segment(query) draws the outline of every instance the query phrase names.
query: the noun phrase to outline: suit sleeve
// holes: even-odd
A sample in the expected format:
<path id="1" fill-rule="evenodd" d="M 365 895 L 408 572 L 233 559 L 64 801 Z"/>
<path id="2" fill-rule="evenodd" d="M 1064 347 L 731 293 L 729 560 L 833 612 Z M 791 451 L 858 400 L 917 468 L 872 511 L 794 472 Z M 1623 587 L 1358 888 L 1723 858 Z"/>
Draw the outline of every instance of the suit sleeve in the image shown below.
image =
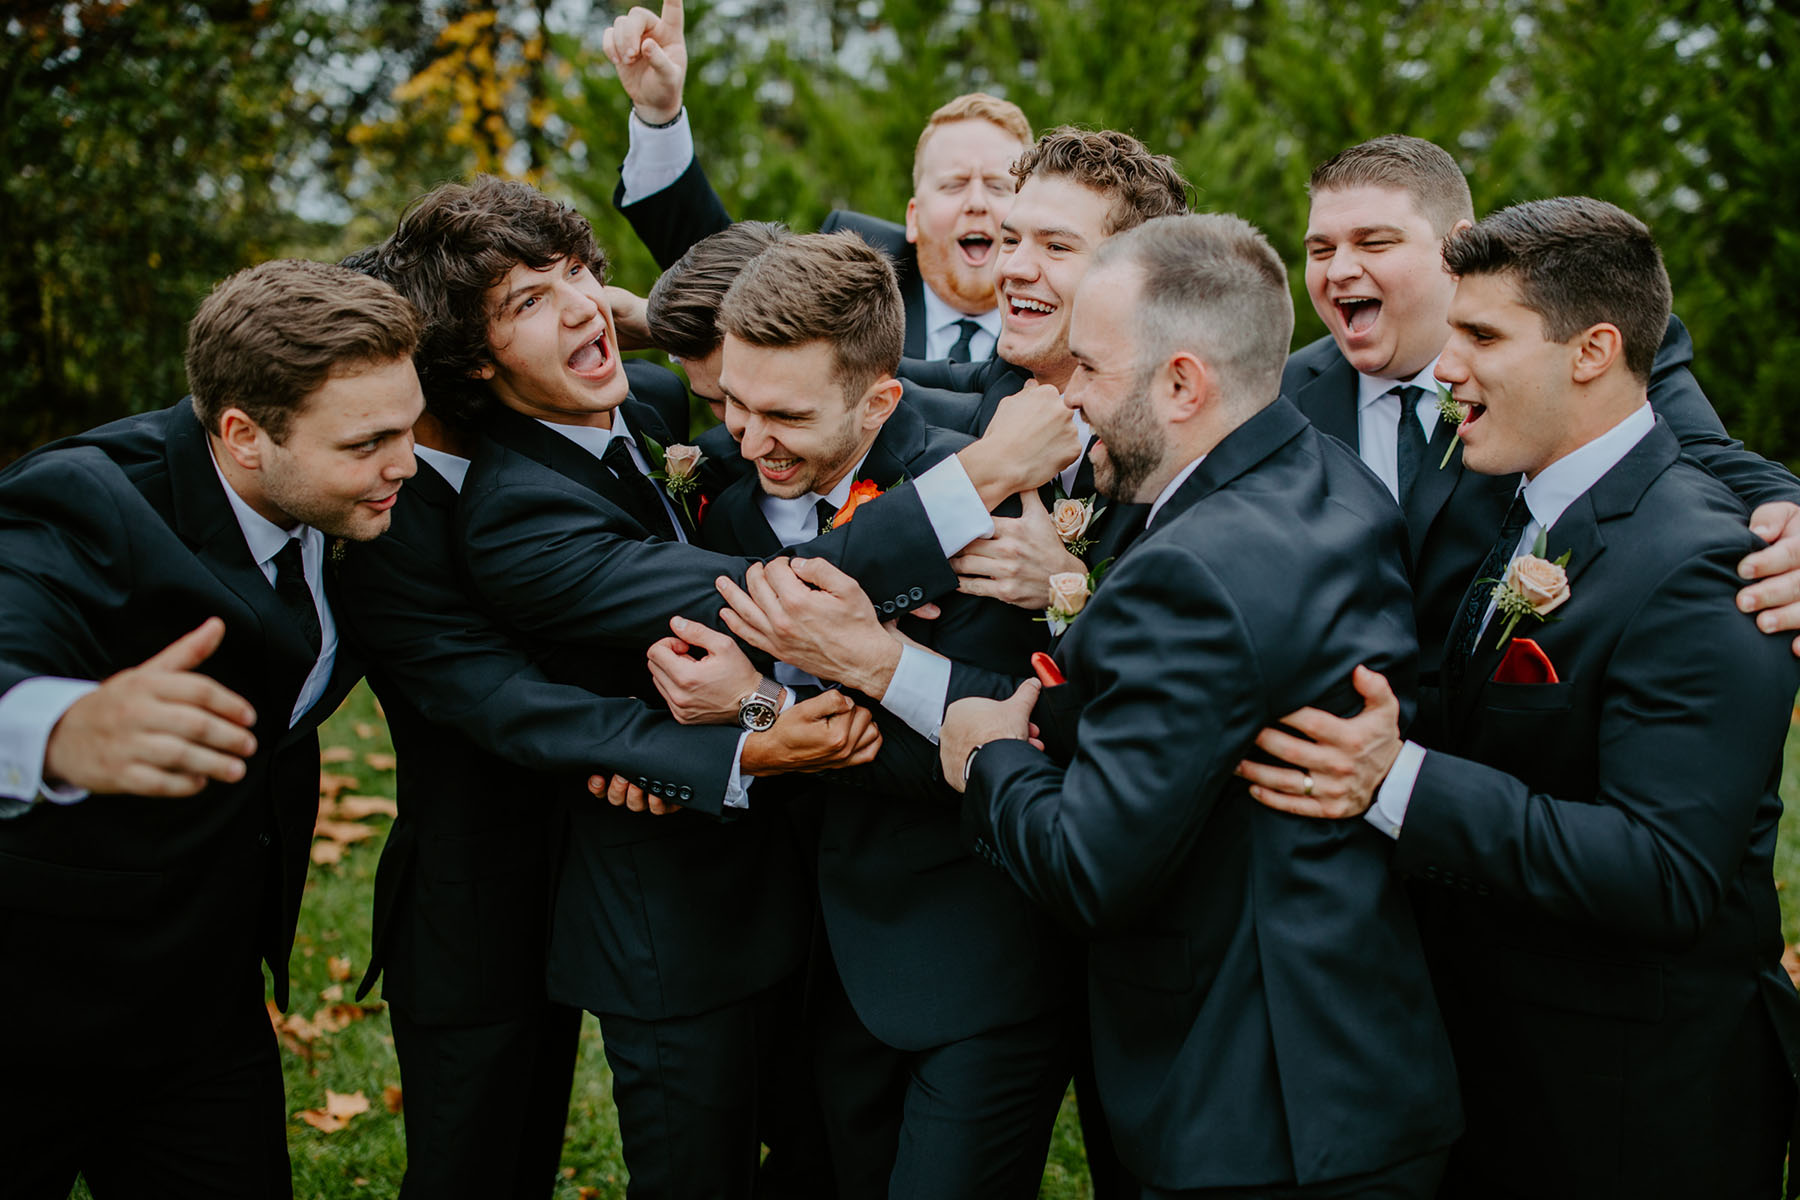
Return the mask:
<path id="1" fill-rule="evenodd" d="M 965 796 L 965 816 L 991 846 L 1014 879 L 1032 898 L 1075 929 L 1097 931 L 1126 924 L 1167 887 L 1226 788 L 1233 784 L 1232 769 L 1262 724 L 1259 683 L 1247 627 L 1210 568 L 1177 545 L 1136 550 L 1084 615 L 1080 662 L 1088 665 L 1078 745 L 1066 770 L 1023 741 L 991 742 L 977 756 Z"/>
<path id="2" fill-rule="evenodd" d="M 1683 452 L 1732 490 L 1749 509 L 1773 501 L 1800 502 L 1800 482 L 1787 469 L 1746 449 L 1741 442 L 1731 438 L 1690 370 L 1694 346 L 1680 318 L 1672 316 L 1653 366 L 1648 392 L 1649 403 L 1680 440 Z"/>
<path id="3" fill-rule="evenodd" d="M 695 158 L 675 183 L 630 205 L 623 205 L 623 182 L 614 191 L 614 203 L 662 269 L 667 270 L 696 242 L 728 227 L 733 221 Z"/>
<path id="4" fill-rule="evenodd" d="M 720 811 L 740 730 L 735 727 L 682 726 L 667 714 L 631 697 L 605 697 L 549 679 L 485 612 L 468 600 L 451 564 L 451 547 L 415 543 L 396 530 L 371 544 L 354 548 L 340 568 L 341 619 L 354 642 L 360 644 L 382 682 L 392 685 L 431 723 L 455 730 L 485 751 L 530 769 L 559 772 L 600 771 L 663 779 L 691 786 L 694 798 L 687 805 L 716 815 Z"/>
<path id="5" fill-rule="evenodd" d="M 1607 669 L 1598 727 L 1597 793 L 1548 795 L 1493 767 L 1435 752 L 1426 753 L 1396 848 L 1395 867 L 1416 875 L 1459 878 L 1550 916 L 1648 944 L 1680 949 L 1704 929 L 1743 857 L 1758 804 L 1772 791 L 1781 768 L 1780 751 L 1799 677 L 1785 641 L 1772 642 L 1731 605 L 1738 547 L 1685 562 L 1656 586 L 1626 627 Z"/>
<path id="6" fill-rule="evenodd" d="M 896 372 L 899 377 L 922 387 L 957 393 L 973 392 L 979 394 L 984 390 L 983 373 L 990 365 L 987 360 L 965 363 L 953 363 L 949 361 L 907 357 L 902 359 Z"/>

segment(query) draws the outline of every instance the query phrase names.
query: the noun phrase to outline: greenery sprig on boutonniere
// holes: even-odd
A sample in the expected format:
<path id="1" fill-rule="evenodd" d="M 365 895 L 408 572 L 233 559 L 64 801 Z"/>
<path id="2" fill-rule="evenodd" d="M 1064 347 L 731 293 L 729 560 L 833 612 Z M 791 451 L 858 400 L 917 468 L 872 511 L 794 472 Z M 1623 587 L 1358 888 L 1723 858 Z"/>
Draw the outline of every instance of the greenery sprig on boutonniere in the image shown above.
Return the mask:
<path id="1" fill-rule="evenodd" d="M 1049 576 L 1050 603 L 1041 619 L 1048 623 L 1052 637 L 1063 633 L 1083 610 L 1113 560 L 1108 558 L 1086 572 L 1060 572 Z"/>
<path id="2" fill-rule="evenodd" d="M 341 563 L 345 558 L 349 539 L 341 536 L 333 538 L 328 549 L 328 561 L 334 564 Z"/>
<path id="3" fill-rule="evenodd" d="M 1076 500 L 1065 495 L 1059 483 L 1056 489 L 1054 505 L 1050 514 L 1054 528 L 1069 553 L 1079 557 L 1092 547 L 1094 539 L 1088 536 L 1094 522 L 1106 512 L 1106 506 L 1099 504 L 1098 493 L 1083 500 Z"/>
<path id="4" fill-rule="evenodd" d="M 1504 647 L 1520 620 L 1528 617 L 1543 623 L 1550 613 L 1568 600 L 1571 590 L 1565 569 L 1573 551 L 1566 551 L 1554 562 L 1544 559 L 1547 546 L 1547 531 L 1540 531 L 1531 554 L 1518 555 L 1511 560 L 1502 579 L 1480 581 L 1494 583 L 1493 595 L 1496 618 L 1505 617 L 1506 621 L 1494 649 Z"/>
<path id="5" fill-rule="evenodd" d="M 1456 431 L 1467 417 L 1468 406 L 1453 399 L 1451 389 L 1440 384 L 1437 410 L 1440 419 L 1450 422 L 1453 430 L 1451 441 L 1439 465 L 1439 471 L 1444 468 L 1460 442 L 1460 434 Z"/>
<path id="6" fill-rule="evenodd" d="M 689 444 L 671 444 L 666 449 L 645 435 L 642 439 L 652 467 L 649 478 L 662 484 L 669 497 L 679 504 L 690 525 L 695 523 L 688 498 L 699 486 L 698 467 L 706 457 L 697 446 Z"/>

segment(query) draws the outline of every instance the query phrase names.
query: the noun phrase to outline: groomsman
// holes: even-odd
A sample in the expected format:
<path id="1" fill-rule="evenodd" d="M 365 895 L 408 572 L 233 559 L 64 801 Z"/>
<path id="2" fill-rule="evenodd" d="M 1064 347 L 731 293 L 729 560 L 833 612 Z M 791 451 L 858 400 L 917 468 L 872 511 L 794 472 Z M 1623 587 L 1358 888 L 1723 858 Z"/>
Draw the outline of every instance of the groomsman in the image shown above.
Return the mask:
<path id="1" fill-rule="evenodd" d="M 1376 829 L 1306 822 L 1257 806 L 1231 771 L 1258 731 L 1302 697 L 1336 711 L 1355 706 L 1350 674 L 1365 662 L 1410 679 L 1416 658 L 1404 565 L 1404 525 L 1383 488 L 1341 444 L 1318 432 L 1278 392 L 1293 319 L 1285 269 L 1259 232 L 1233 216 L 1160 218 L 1105 242 L 1075 296 L 1068 345 L 1080 367 L 1065 397 L 1095 428 L 1094 468 L 1102 493 L 1150 505 L 1146 530 L 1114 564 L 1091 599 L 1066 598 L 1073 624 L 1055 651 L 1063 682 L 1042 692 L 1081 713 L 1075 742 L 1047 753 L 1030 739 L 1035 679 L 1006 701 L 967 698 L 952 705 L 941 731 L 941 762 L 990 858 L 1065 924 L 1086 933 L 1095 1072 L 1120 1155 L 1151 1197 L 1431 1196 L 1460 1123 L 1450 1056 L 1407 902 Z"/>
<path id="2" fill-rule="evenodd" d="M 1314 742 L 1269 733 L 1261 744 L 1294 767 L 1243 763 L 1258 800 L 1341 828 L 1358 814 L 1394 839 L 1393 866 L 1418 881 L 1421 919 L 1463 1086 L 1469 1129 L 1453 1156 L 1442 1196 L 1775 1197 L 1795 1108 L 1795 1064 L 1800 1061 L 1800 1001 L 1780 964 L 1782 941 L 1773 873 L 1784 740 L 1800 671 L 1789 652 L 1731 606 L 1740 559 L 1756 546 L 1736 497 L 1694 464 L 1646 395 L 1668 319 L 1670 284 L 1648 229 L 1602 201 L 1564 197 L 1509 208 L 1448 238 L 1443 262 L 1458 279 L 1450 312 L 1452 334 L 1435 370 L 1467 412 L 1459 428 L 1467 470 L 1507 480 L 1514 493 L 1458 608 L 1445 651 L 1442 739 L 1428 750 L 1400 739 L 1396 708 L 1382 679 L 1358 675 L 1370 709 L 1348 722 L 1311 710 L 1287 718 Z"/>
<path id="3" fill-rule="evenodd" d="M 992 355 L 1000 323 L 992 287 L 999 226 L 1013 195 L 1008 166 L 1032 141 L 1029 124 L 1018 106 L 982 92 L 958 96 L 932 113 L 918 139 L 913 167 L 913 188 L 903 225 L 839 209 L 827 215 L 821 231 L 851 230 L 894 259 L 905 307 L 907 356 L 967 363 Z M 687 67 L 682 0 L 666 0 L 658 16 L 639 6 L 617 19 L 604 35 L 603 46 L 633 104 L 628 125 L 630 145 L 613 199 L 661 266 L 670 266 L 691 244 L 731 223 L 728 214 L 698 164 L 682 95 Z"/>
<path id="4" fill-rule="evenodd" d="M 896 722 L 885 730 L 880 781 L 858 771 L 821 779 L 807 791 L 820 806 L 818 881 L 829 950 L 814 972 L 821 985 L 818 1049 L 820 1094 L 840 1196 L 1036 1197 L 1055 1116 L 1071 1074 L 1074 946 L 1003 877 L 972 855 L 925 739 Z M 758 469 L 711 504 L 700 540 L 726 552 L 762 554 L 809 542 L 840 513 L 859 520 L 861 495 L 919 475 L 967 444 L 967 436 L 930 428 L 903 400 L 893 369 L 900 357 L 902 310 L 894 272 L 884 256 L 850 235 L 792 237 L 746 265 L 723 302 L 725 419 Z M 808 605 L 806 668 L 904 716 L 921 703 L 941 712 L 943 659 L 889 637 L 849 578 L 810 559 L 751 570 L 745 590 L 724 583 L 730 627 L 760 645 L 766 623 L 785 619 L 781 595 Z M 995 669 L 1022 664 L 1041 639 L 1029 614 L 998 602 L 951 594 L 933 621 L 902 620 L 901 631 L 939 654 L 974 660 Z M 776 669 L 799 682 L 798 663 Z"/>
<path id="5" fill-rule="evenodd" d="M 650 695 L 643 650 L 668 629 L 671 612 L 717 619 L 716 575 L 742 579 L 748 563 L 687 546 L 693 513 L 681 488 L 666 492 L 648 477 L 681 472 L 666 414 L 634 398 L 619 358 L 611 314 L 599 289 L 604 263 L 585 219 L 523 185 L 487 179 L 438 189 L 410 210 L 388 245 L 411 262 L 453 263 L 438 317 L 442 350 L 427 367 L 428 386 L 469 404 L 482 433 L 458 502 L 458 531 L 477 594 L 556 679 L 610 695 Z M 729 787 L 719 800 L 656 776 L 637 780 L 652 796 L 690 809 L 650 821 L 592 803 L 572 803 L 550 939 L 549 995 L 600 1014 L 634 1194 L 745 1196 L 755 1172 L 758 1093 L 773 1005 L 805 949 L 810 904 L 776 812 L 749 794 L 747 736 L 776 720 L 778 687 L 764 680 L 732 706 L 743 725 Z M 985 445 L 971 448 L 864 509 L 856 524 L 820 541 L 817 550 L 838 555 L 890 614 L 922 603 L 954 586 L 944 556 L 989 527 L 985 506 L 1041 479 L 1074 452 L 1069 428 L 1030 411 Z M 540 233 L 542 250 L 524 252 L 517 238 L 525 229 Z"/>
<path id="6" fill-rule="evenodd" d="M 1349 148 L 1314 169 L 1309 185 L 1312 200 L 1305 243 L 1307 292 L 1330 334 L 1293 354 L 1283 374 L 1283 390 L 1316 425 L 1352 446 L 1406 511 L 1425 687 L 1420 736 L 1429 741 L 1441 648 L 1459 599 L 1513 493 L 1515 481 L 1463 470 L 1453 425 L 1439 417 L 1440 391 L 1432 370 L 1450 335 L 1446 318 L 1454 285 L 1438 253 L 1444 238 L 1473 220 L 1472 200 L 1463 174 L 1449 154 L 1426 140 L 1392 134 Z M 1731 440 L 1689 370 L 1693 348 L 1684 327 L 1672 316 L 1658 347 L 1648 387 L 1649 401 L 1691 455 L 1757 510 L 1751 524 L 1764 537 L 1782 536 L 1782 547 L 1745 565 L 1767 575 L 1790 555 L 1800 564 L 1800 480 Z M 1800 588 L 1800 571 L 1754 590 L 1759 608 L 1786 602 L 1789 588 Z M 1800 625 L 1800 609 L 1782 620 Z"/>
<path id="7" fill-rule="evenodd" d="M 191 322 L 186 363 L 192 398 L 40 449 L 0 475 L 0 773 L 30 809 L 0 824 L 0 934 L 12 972 L 0 1004 L 7 1081 L 0 1089 L 0 1175 L 10 1196 L 61 1200 L 81 1173 L 96 1196 L 283 1197 L 290 1195 L 281 1069 L 263 998 L 266 961 L 278 1005 L 287 1005 L 288 961 L 317 809 L 317 728 L 360 674 L 342 640 L 326 543 L 367 541 L 382 533 L 414 464 L 410 431 L 423 406 L 411 356 L 420 331 L 416 312 L 389 287 L 351 271 L 309 262 L 271 261 L 221 282 Z"/>

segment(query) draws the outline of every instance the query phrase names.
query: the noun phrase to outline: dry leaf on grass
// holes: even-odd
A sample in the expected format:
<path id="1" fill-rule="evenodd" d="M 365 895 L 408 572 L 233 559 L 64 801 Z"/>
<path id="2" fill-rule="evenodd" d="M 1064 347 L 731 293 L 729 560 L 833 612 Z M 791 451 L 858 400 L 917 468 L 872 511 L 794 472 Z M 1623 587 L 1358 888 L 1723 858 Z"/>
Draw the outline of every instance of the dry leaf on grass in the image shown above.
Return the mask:
<path id="1" fill-rule="evenodd" d="M 368 1112 L 371 1105 L 363 1093 L 342 1094 L 326 1089 L 326 1106 L 322 1109 L 301 1110 L 294 1115 L 324 1133 L 336 1132 L 346 1127 L 353 1117 Z"/>
<path id="2" fill-rule="evenodd" d="M 333 956 L 328 958 L 327 969 L 328 977 L 332 980 L 340 983 L 350 979 L 354 971 L 352 962 L 348 958 Z M 331 999 L 341 999 L 340 995 Z"/>
<path id="3" fill-rule="evenodd" d="M 339 983 L 334 983 L 324 989 L 320 993 L 320 998 L 325 1001 L 334 1003 L 343 1001 L 343 986 Z"/>
<path id="4" fill-rule="evenodd" d="M 310 854 L 311 860 L 314 864 L 324 866 L 339 864 L 344 856 L 344 847 L 342 843 L 328 840 L 317 840 L 312 843 Z"/>
<path id="5" fill-rule="evenodd" d="M 338 773 L 321 771 L 320 776 L 319 791 L 323 801 L 333 801 L 348 787 L 354 787 L 358 781 L 354 776 Z"/>
<path id="6" fill-rule="evenodd" d="M 363 760 L 368 767 L 377 771 L 392 771 L 396 768 L 397 760 L 395 755 L 377 752 L 371 752 L 363 755 Z"/>
<path id="7" fill-rule="evenodd" d="M 314 836 L 325 838 L 341 843 L 352 843 L 378 836 L 380 831 L 374 827 L 355 822 L 321 819 L 316 822 Z"/>
<path id="8" fill-rule="evenodd" d="M 403 1109 L 403 1096 L 402 1087 L 395 1085 L 386 1085 L 383 1089 L 383 1103 L 388 1112 L 395 1114 L 401 1113 Z"/>
<path id="9" fill-rule="evenodd" d="M 1800 953 L 1795 946 L 1790 945 L 1785 947 L 1781 962 L 1795 986 L 1800 987 Z"/>
<path id="10" fill-rule="evenodd" d="M 359 721 L 354 723 L 353 730 L 358 739 L 369 739 L 375 737 L 378 732 L 378 727 L 370 722 Z"/>
<path id="11" fill-rule="evenodd" d="M 387 797 L 350 794 L 339 797 L 336 803 L 336 815 L 348 820 L 359 820 L 378 814 L 393 818 L 398 816 L 396 801 Z"/>
<path id="12" fill-rule="evenodd" d="M 320 764 L 331 764 L 352 762 L 356 756 L 353 749 L 347 746 L 329 746 L 321 749 L 319 758 Z"/>

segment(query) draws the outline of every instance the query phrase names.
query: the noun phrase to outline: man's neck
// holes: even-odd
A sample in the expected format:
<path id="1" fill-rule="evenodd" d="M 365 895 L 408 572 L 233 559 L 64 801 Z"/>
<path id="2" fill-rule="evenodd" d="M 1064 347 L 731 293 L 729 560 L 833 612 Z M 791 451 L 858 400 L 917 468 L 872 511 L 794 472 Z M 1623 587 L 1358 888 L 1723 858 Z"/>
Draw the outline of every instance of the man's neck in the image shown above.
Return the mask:
<path id="1" fill-rule="evenodd" d="M 821 497 L 827 497 L 842 483 L 844 479 L 863 463 L 880 433 L 878 429 L 868 435 L 855 452 L 844 460 L 834 471 L 829 479 L 821 479 L 816 482 L 813 490 L 815 494 Z"/>
<path id="2" fill-rule="evenodd" d="M 209 432 L 207 436 L 209 450 L 221 478 L 227 487 L 246 505 L 259 516 L 280 528 L 291 531 L 299 527 L 299 522 L 272 504 L 263 496 L 259 487 L 256 473 L 239 466 L 218 437 Z"/>

